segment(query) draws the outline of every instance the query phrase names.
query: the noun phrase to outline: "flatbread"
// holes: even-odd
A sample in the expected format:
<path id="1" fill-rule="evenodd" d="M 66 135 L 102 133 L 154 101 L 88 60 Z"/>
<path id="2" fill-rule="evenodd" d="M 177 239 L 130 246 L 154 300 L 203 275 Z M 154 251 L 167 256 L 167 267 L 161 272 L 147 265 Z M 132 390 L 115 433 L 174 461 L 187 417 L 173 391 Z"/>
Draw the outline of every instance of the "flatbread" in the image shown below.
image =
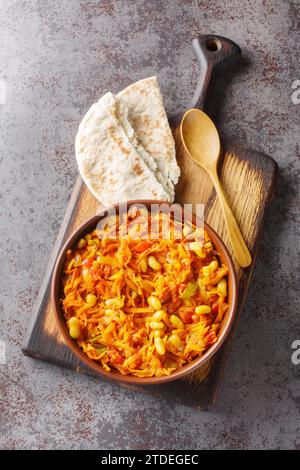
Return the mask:
<path id="1" fill-rule="evenodd" d="M 140 143 L 149 155 L 150 154 L 156 163 L 159 171 L 169 181 L 168 185 L 177 183 L 180 175 L 180 170 L 176 161 L 174 140 L 172 134 L 167 118 L 157 78 L 154 76 L 139 81 L 127 87 L 117 95 L 124 102 L 128 109 L 129 114 L 128 116 L 137 138 Z"/>
<path id="2" fill-rule="evenodd" d="M 134 199 L 153 199 L 170 200 L 170 196 L 162 184 L 158 182 L 154 172 L 149 167 L 130 140 L 116 115 L 116 101 L 112 93 L 106 93 L 101 99 L 90 108 L 80 124 L 75 143 L 76 157 L 79 170 L 84 182 L 92 193 L 102 204 L 107 206 L 127 200 Z"/>
<path id="3" fill-rule="evenodd" d="M 116 116 L 120 123 L 123 127 L 126 134 L 128 138 L 137 151 L 141 156 L 149 168 L 154 172 L 155 176 L 158 181 L 165 189 L 169 196 L 169 200 L 173 202 L 175 194 L 174 186 L 170 179 L 166 178 L 159 170 L 156 162 L 152 156 L 147 152 L 143 146 L 139 141 L 135 131 L 132 126 L 129 119 L 129 111 L 124 101 L 119 97 L 115 96 L 116 102 Z"/>

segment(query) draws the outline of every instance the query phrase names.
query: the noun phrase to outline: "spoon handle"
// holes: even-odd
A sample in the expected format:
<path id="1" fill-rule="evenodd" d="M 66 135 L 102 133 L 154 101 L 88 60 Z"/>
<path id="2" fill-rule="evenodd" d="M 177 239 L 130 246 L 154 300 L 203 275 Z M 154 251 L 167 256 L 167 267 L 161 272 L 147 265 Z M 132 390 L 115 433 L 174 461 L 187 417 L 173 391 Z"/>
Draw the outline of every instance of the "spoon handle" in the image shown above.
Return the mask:
<path id="1" fill-rule="evenodd" d="M 200 71 L 199 80 L 191 103 L 190 108 L 196 108 L 203 109 L 205 100 L 212 73 L 217 65 L 230 60 L 237 56 L 240 56 L 241 52 L 239 46 L 229 39 L 221 36 L 209 34 L 207 35 L 201 35 L 193 39 L 192 44 L 196 57 L 200 66 Z"/>
<path id="2" fill-rule="evenodd" d="M 227 202 L 222 189 L 217 172 L 215 168 L 210 168 L 209 171 L 212 180 L 222 208 L 223 214 L 229 235 L 235 257 L 238 263 L 241 267 L 245 268 L 250 265 L 252 261 L 250 252 L 247 247 L 238 225 L 234 216 Z"/>

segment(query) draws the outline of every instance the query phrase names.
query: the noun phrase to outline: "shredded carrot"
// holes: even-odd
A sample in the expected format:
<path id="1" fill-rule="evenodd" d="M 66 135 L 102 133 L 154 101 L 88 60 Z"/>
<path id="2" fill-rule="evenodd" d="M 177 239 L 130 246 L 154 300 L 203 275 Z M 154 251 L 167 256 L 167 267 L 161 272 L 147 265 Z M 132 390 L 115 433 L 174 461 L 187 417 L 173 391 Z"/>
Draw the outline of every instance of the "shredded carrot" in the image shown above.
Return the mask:
<path id="1" fill-rule="evenodd" d="M 228 307 L 227 298 L 224 294 L 224 282 L 228 276 L 228 268 L 221 264 L 207 232 L 187 238 L 174 236 L 174 220 L 171 219 L 171 239 L 156 238 L 146 240 L 128 235 L 109 239 L 112 227 L 105 228 L 106 238 L 99 237 L 100 233 L 96 230 L 84 237 L 73 250 L 69 250 L 63 273 L 63 296 L 61 300 L 65 318 L 71 335 L 89 358 L 99 363 L 106 370 L 116 369 L 123 375 L 130 374 L 139 377 L 163 376 L 168 375 L 200 356 L 213 344 L 217 341 L 221 324 Z M 150 227 L 150 216 L 141 215 L 138 210 L 126 216 L 131 225 L 135 218 L 139 217 L 139 228 Z M 166 222 L 164 214 L 156 214 L 158 226 L 162 228 Z M 71 329 L 70 318 L 76 318 L 76 328 Z M 117 216 L 115 227 L 119 228 L 121 224 Z M 193 241 L 196 248 L 190 249 L 188 244 Z M 218 283 L 223 280 L 222 289 L 218 288 Z M 195 308 L 203 305 L 204 309 Z"/>

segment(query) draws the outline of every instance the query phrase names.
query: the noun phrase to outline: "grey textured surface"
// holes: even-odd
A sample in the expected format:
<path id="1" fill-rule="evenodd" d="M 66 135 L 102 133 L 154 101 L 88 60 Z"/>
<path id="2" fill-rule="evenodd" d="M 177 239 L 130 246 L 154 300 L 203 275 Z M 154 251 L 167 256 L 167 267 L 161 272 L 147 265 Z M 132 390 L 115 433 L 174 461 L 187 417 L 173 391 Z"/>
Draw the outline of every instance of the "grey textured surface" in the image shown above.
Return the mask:
<path id="1" fill-rule="evenodd" d="M 6 343 L 7 363 L 0 365 L 0 430 L 0 448 L 146 448 L 150 449 L 255 448 L 300 448 L 300 367 L 291 363 L 291 343 L 300 337 L 299 314 L 299 182 L 299 105 L 292 104 L 292 82 L 300 78 L 299 61 L 300 1 L 269 0 L 259 1 L 184 1 L 0 0 L 1 13 L 0 44 L 0 80 L 6 82 L 6 104 L 1 104 L 0 161 L 0 180 L 1 283 L 0 302 L 1 321 L 0 339 Z M 77 173 L 73 149 L 75 133 L 81 117 L 89 105 L 106 90 L 117 91 L 132 81 L 157 73 L 170 111 L 188 100 L 196 84 L 198 68 L 191 49 L 191 40 L 196 34 L 210 32 L 228 36 L 242 47 L 244 58 L 243 65 L 224 91 L 218 90 L 217 120 L 226 136 L 237 136 L 241 142 L 268 153 L 278 161 L 281 173 L 277 194 L 270 212 L 246 307 L 240 323 L 219 399 L 213 412 L 205 413 L 140 395 L 22 356 L 21 346 L 50 252 L 58 231 Z"/>

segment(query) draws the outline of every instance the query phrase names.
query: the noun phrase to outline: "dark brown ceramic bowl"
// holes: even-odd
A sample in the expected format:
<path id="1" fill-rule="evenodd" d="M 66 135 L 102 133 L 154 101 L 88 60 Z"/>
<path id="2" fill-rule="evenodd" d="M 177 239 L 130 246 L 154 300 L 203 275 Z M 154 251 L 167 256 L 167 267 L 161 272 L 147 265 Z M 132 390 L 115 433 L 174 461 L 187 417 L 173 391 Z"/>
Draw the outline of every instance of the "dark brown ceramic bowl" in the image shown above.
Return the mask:
<path id="1" fill-rule="evenodd" d="M 67 250 L 74 248 L 80 239 L 85 235 L 93 230 L 101 219 L 107 214 L 104 210 L 102 213 L 90 219 L 74 232 L 66 242 L 59 255 L 54 269 L 52 281 L 52 299 L 56 318 L 59 329 L 63 336 L 65 341 L 74 354 L 85 364 L 100 374 L 112 380 L 130 383 L 137 385 L 159 384 L 171 381 L 180 378 L 206 363 L 220 348 L 227 336 L 232 326 L 236 314 L 237 304 L 238 287 L 236 274 L 234 266 L 228 251 L 220 238 L 217 234 L 209 225 L 205 223 L 205 229 L 208 233 L 216 249 L 220 255 L 220 261 L 229 267 L 228 286 L 228 298 L 229 308 L 223 320 L 219 334 L 218 341 L 214 344 L 200 357 L 195 359 L 191 362 L 168 376 L 144 378 L 140 378 L 130 375 L 123 376 L 117 371 L 106 372 L 100 364 L 88 358 L 74 340 L 70 337 L 63 314 L 60 301 L 62 297 L 62 285 L 61 278 Z M 167 204 L 163 201 L 145 200 L 127 201 L 128 207 L 133 204 L 143 204 L 148 208 L 153 204 Z M 194 223 L 198 220 L 194 214 L 189 214 L 187 218 Z M 118 214 L 119 207 L 116 204 L 115 209 Z"/>

